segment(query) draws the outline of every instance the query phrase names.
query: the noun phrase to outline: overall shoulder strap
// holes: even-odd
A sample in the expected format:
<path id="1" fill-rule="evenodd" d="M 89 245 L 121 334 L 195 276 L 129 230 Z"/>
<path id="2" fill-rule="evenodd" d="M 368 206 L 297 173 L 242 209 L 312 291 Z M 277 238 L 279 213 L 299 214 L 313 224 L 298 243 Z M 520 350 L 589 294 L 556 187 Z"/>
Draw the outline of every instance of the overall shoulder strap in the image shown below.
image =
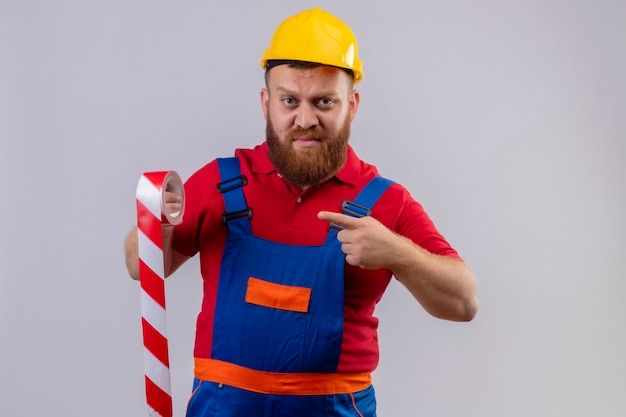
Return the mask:
<path id="1" fill-rule="evenodd" d="M 372 179 L 361 191 L 357 196 L 354 201 L 354 203 L 367 207 L 371 209 L 382 195 L 388 188 L 390 186 L 394 184 L 394 182 L 386 178 L 378 176 Z"/>
<path id="2" fill-rule="evenodd" d="M 230 157 L 228 158 L 217 158 L 219 169 L 221 182 L 217 184 L 217 188 L 223 196 L 226 210 L 222 215 L 222 219 L 231 233 L 236 232 L 242 234 L 251 234 L 250 219 L 252 216 L 252 211 L 247 205 L 242 187 L 247 184 L 247 178 L 241 174 L 238 157 Z"/>
<path id="3" fill-rule="evenodd" d="M 378 176 L 370 180 L 362 190 L 358 194 L 353 201 L 348 200 L 344 200 L 341 207 L 341 211 L 345 214 L 354 217 L 363 217 L 371 214 L 371 210 L 381 196 L 390 186 L 394 184 L 394 181 L 388 179 L 380 176 Z M 330 223 L 329 234 L 326 241 L 327 243 L 331 241 L 336 237 L 336 233 L 342 228 L 334 223 Z"/>

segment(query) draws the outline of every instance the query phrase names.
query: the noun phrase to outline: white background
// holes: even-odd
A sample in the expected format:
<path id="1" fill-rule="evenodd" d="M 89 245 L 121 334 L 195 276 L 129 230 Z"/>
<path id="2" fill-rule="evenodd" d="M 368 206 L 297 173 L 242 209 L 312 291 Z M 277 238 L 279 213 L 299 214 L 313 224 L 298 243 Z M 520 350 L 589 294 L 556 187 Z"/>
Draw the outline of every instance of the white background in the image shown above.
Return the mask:
<path id="1" fill-rule="evenodd" d="M 86 1 L 0 0 L 0 173 L 2 181 L 0 269 L 0 404 L 2 416 L 145 416 L 139 287 L 126 276 L 121 242 L 135 221 L 135 187 L 141 172 L 174 169 L 184 178 L 210 160 L 263 141 L 264 125 L 258 97 L 264 80 L 258 62 L 276 26 L 288 15 L 319 4 L 349 23 L 359 40 L 365 75 L 359 87 L 363 101 L 350 139 L 358 154 L 410 190 L 477 274 L 481 310 L 470 324 L 449 323 L 429 317 L 396 281 L 379 304 L 381 363 L 374 376 L 381 416 L 617 416 L 626 416 L 626 274 L 623 267 L 626 256 L 626 3 L 622 1 L 362 1 L 199 1 L 131 0 Z M 193 332 L 201 297 L 197 260 L 192 260 L 168 282 L 169 323 L 175 414 L 181 417 L 191 387 Z"/>

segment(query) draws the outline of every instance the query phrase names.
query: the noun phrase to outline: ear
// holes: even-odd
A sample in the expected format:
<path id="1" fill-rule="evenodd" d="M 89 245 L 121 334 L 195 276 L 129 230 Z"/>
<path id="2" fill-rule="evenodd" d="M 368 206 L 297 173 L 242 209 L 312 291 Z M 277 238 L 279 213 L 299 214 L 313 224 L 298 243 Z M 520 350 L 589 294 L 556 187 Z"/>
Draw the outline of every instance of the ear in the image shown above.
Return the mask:
<path id="1" fill-rule="evenodd" d="M 262 88 L 260 94 L 260 99 L 264 118 L 267 122 L 268 117 L 269 101 L 269 92 L 266 88 Z"/>
<path id="2" fill-rule="evenodd" d="M 360 101 L 360 95 L 358 91 L 359 90 L 352 90 L 352 91 L 349 102 L 349 108 L 350 120 L 351 122 L 355 119 L 358 109 Z"/>

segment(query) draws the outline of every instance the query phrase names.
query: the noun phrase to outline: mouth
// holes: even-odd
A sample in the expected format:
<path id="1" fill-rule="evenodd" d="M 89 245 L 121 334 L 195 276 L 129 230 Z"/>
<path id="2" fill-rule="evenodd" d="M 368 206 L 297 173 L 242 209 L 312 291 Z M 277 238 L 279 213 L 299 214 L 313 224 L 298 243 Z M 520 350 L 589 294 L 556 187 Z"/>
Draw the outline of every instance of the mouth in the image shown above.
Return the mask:
<path id="1" fill-rule="evenodd" d="M 310 148 L 318 146 L 321 144 L 321 140 L 317 138 L 309 136 L 301 136 L 292 139 L 292 144 L 297 148 Z"/>

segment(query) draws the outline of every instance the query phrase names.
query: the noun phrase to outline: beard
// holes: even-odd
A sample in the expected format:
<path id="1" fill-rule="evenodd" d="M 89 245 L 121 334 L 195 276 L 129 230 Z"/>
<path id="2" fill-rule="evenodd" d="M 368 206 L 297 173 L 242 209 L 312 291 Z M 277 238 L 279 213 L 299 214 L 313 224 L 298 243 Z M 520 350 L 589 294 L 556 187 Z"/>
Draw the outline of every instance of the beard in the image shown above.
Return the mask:
<path id="1" fill-rule="evenodd" d="M 280 175 L 281 175 L 291 183 L 302 189 L 311 186 L 321 184 L 337 173 L 344 165 L 347 157 L 348 141 L 350 134 L 350 122 L 347 118 L 337 135 L 331 137 L 315 128 L 309 129 L 298 128 L 289 132 L 282 143 L 271 122 L 271 118 L 268 115 L 266 130 L 266 140 L 268 144 L 268 156 Z M 292 142 L 294 138 L 305 135 L 317 139 L 320 143 L 321 147 L 298 149 L 294 149 Z"/>

